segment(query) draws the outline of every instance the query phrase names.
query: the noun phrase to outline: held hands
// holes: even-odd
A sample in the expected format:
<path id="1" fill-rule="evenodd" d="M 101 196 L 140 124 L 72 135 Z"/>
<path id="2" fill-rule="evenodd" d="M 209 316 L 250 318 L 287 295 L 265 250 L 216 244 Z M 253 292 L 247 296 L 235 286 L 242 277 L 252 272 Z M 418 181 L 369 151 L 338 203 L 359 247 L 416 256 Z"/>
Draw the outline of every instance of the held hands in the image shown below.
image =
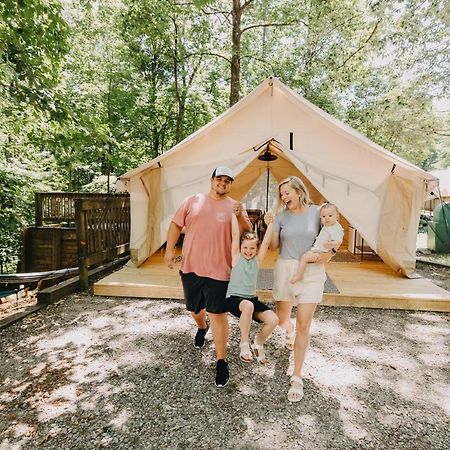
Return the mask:
<path id="1" fill-rule="evenodd" d="M 269 212 L 266 212 L 264 216 L 264 221 L 267 226 L 272 223 L 274 222 L 274 217 L 273 213 Z"/>

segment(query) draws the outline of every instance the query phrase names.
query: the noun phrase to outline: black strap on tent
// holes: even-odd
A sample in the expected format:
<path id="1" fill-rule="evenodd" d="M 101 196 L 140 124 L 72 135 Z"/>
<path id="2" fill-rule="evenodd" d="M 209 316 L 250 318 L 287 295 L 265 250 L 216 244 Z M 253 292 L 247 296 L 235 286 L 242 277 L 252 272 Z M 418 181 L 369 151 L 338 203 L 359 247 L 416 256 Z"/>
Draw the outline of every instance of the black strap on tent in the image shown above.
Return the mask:
<path id="1" fill-rule="evenodd" d="M 270 140 L 266 141 L 258 146 L 257 147 L 253 147 L 253 149 L 256 153 L 258 151 L 266 145 L 270 144 L 268 143 L 273 139 L 268 139 Z"/>
<path id="2" fill-rule="evenodd" d="M 396 164 L 393 164 L 393 166 L 391 170 L 391 174 L 392 172 L 393 174 L 396 167 Z"/>

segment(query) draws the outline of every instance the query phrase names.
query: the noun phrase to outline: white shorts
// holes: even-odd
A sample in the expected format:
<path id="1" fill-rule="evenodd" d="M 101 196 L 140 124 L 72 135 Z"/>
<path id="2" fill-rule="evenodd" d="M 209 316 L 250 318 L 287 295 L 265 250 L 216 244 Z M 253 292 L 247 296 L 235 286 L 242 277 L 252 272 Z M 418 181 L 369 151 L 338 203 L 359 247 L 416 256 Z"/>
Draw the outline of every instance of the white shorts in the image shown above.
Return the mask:
<path id="1" fill-rule="evenodd" d="M 319 303 L 322 301 L 324 286 L 326 280 L 326 276 L 324 264 L 308 263 L 304 273 L 303 279 L 293 284 L 289 281 L 296 272 L 298 260 L 288 260 L 278 259 L 274 267 L 274 280 L 272 293 L 275 301 L 292 301 L 294 305 L 301 303 Z"/>

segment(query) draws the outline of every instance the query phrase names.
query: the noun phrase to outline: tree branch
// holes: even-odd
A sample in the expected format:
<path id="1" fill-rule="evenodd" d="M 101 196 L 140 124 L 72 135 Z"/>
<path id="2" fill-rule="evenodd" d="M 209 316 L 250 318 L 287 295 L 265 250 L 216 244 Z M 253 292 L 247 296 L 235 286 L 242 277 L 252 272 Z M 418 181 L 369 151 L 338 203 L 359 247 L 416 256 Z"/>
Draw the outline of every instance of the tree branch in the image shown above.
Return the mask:
<path id="1" fill-rule="evenodd" d="M 242 59 L 246 58 L 254 60 L 262 63 L 269 66 L 271 68 L 273 76 L 274 74 L 275 76 L 275 70 L 273 65 L 269 62 L 263 59 L 257 57 L 253 55 L 242 55 L 241 58 Z"/>
<path id="2" fill-rule="evenodd" d="M 363 44 L 359 46 L 356 50 L 347 57 L 341 65 L 336 68 L 336 70 L 339 70 L 346 65 L 347 62 L 351 59 L 365 47 L 372 38 L 374 35 L 376 31 L 381 20 L 378 20 L 375 25 L 372 31 L 368 37 L 364 42 Z"/>
<path id="3" fill-rule="evenodd" d="M 231 59 L 230 59 L 227 57 L 226 56 L 211 52 L 198 52 L 194 53 L 191 53 L 186 55 L 184 59 L 187 59 L 194 56 L 212 56 L 224 59 L 225 60 L 229 63 L 231 64 Z"/>
<path id="4" fill-rule="evenodd" d="M 279 23 L 275 23 L 257 24 L 246 27 L 241 30 L 241 34 L 251 29 L 258 28 L 279 27 L 286 26 L 290 26 L 294 24 L 300 23 L 306 26 L 307 26 L 306 22 L 303 22 L 305 21 L 298 19 L 300 20 L 293 20 L 289 22 Z"/>
<path id="5" fill-rule="evenodd" d="M 208 7 L 212 10 L 210 11 L 209 11 L 204 8 L 202 8 L 202 13 L 206 15 L 221 15 L 231 27 L 232 23 L 232 22 L 230 19 L 231 12 L 230 11 L 216 10 L 210 6 Z"/>

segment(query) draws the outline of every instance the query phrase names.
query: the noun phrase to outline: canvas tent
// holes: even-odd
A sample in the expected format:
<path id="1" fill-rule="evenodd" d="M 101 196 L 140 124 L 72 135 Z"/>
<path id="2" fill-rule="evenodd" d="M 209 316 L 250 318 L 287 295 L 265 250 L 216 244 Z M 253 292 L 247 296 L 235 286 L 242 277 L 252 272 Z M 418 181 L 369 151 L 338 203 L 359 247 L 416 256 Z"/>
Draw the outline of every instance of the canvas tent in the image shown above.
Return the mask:
<path id="1" fill-rule="evenodd" d="M 362 135 L 318 108 L 276 79 L 269 78 L 227 111 L 162 155 L 121 176 L 118 181 L 130 192 L 131 210 L 131 261 L 138 266 L 163 245 L 173 213 L 187 195 L 209 191 L 211 173 L 216 166 L 226 165 L 232 168 L 236 176 L 231 193 L 233 198 L 240 199 L 268 169 L 278 182 L 290 175 L 300 175 L 314 193 L 316 202 L 324 198 L 338 206 L 342 214 L 386 263 L 399 273 L 410 276 L 415 269 L 415 244 L 420 212 L 424 200 L 435 185 L 436 179 L 425 171 L 385 150 Z M 257 157 L 268 149 L 278 157 L 275 161 L 261 161 Z"/>
<path id="2" fill-rule="evenodd" d="M 438 179 L 439 186 L 435 193 L 436 201 L 436 205 L 441 201 L 450 202 L 450 167 L 445 169 L 439 170 L 433 170 L 429 172 L 430 174 Z"/>

